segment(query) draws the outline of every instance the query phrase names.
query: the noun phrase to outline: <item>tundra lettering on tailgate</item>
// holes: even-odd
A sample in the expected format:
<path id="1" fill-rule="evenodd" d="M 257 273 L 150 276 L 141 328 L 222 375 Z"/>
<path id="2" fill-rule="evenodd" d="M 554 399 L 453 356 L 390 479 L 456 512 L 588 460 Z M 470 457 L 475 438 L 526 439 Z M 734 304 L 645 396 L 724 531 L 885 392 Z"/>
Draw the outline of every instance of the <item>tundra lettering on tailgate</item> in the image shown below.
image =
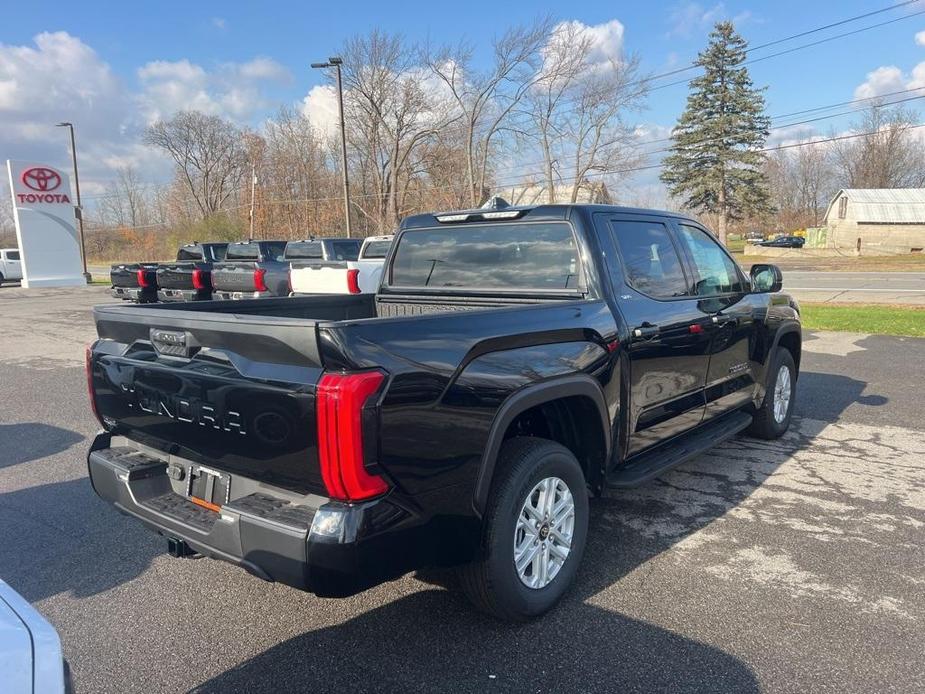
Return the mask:
<path id="1" fill-rule="evenodd" d="M 244 420 L 240 412 L 229 410 L 222 412 L 214 405 L 198 400 L 167 393 L 140 384 L 128 385 L 123 383 L 120 390 L 129 397 L 127 405 L 131 410 L 137 408 L 146 413 L 166 416 L 176 421 L 183 422 L 245 435 Z"/>

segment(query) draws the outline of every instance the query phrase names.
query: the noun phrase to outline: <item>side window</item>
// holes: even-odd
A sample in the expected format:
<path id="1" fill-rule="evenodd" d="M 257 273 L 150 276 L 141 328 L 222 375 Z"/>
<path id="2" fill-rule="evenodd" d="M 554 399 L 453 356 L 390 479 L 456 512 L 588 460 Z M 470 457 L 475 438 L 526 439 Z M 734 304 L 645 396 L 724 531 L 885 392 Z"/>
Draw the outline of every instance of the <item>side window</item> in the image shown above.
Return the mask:
<path id="1" fill-rule="evenodd" d="M 17 249 L 16 251 L 9 251 L 7 254 L 7 259 L 13 261 L 19 261 L 20 259 L 20 253 Z"/>
<path id="2" fill-rule="evenodd" d="M 688 284 L 684 274 L 679 256 L 666 226 L 657 222 L 631 221 L 613 221 L 612 226 L 613 236 L 622 257 L 626 282 L 635 289 L 654 298 L 669 298 L 689 295 Z"/>
<path id="3" fill-rule="evenodd" d="M 267 244 L 266 245 L 266 256 L 268 260 L 282 261 L 284 258 L 284 254 L 286 243 L 284 242 L 272 242 Z"/>
<path id="4" fill-rule="evenodd" d="M 838 219 L 846 219 L 847 205 L 848 201 L 846 196 L 845 198 L 844 196 L 839 199 Z"/>
<path id="5" fill-rule="evenodd" d="M 680 238 L 690 253 L 698 273 L 695 293 L 699 296 L 712 296 L 731 293 L 743 293 L 745 289 L 737 266 L 717 242 L 706 232 L 699 228 L 679 223 Z"/>

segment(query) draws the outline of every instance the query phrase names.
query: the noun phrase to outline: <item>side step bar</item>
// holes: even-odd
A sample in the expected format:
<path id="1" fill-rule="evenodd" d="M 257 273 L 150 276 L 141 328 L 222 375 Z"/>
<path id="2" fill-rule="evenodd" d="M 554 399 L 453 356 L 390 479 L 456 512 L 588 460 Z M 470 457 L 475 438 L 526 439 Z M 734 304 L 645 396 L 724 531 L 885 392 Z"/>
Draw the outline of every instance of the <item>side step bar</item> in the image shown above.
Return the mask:
<path id="1" fill-rule="evenodd" d="M 701 426 L 671 442 L 645 452 L 609 473 L 606 478 L 606 486 L 613 488 L 631 488 L 641 485 L 654 479 L 666 471 L 690 459 L 731 438 L 751 424 L 753 416 L 741 411 L 720 418 Z"/>

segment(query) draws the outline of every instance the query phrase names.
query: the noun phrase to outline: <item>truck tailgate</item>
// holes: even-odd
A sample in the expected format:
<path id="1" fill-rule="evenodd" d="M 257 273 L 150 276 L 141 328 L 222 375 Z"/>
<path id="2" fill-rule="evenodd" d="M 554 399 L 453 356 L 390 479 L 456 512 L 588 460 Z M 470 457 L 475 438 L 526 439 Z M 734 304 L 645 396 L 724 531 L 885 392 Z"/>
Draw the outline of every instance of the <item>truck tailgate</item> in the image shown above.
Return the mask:
<path id="1" fill-rule="evenodd" d="M 325 491 L 317 461 L 317 438 L 315 418 L 315 385 L 322 373 L 314 320 L 181 310 L 115 310 L 111 307 L 97 307 L 94 312 L 100 339 L 93 347 L 90 380 L 97 410 L 109 428 L 140 443 L 220 470 L 302 493 Z"/>
<path id="2" fill-rule="evenodd" d="M 244 261 L 240 262 L 229 262 L 214 264 L 212 272 L 212 283 L 214 288 L 227 291 L 239 291 L 254 292 L 255 286 L 254 273 L 257 267 L 256 263 L 252 261 Z"/>
<path id="3" fill-rule="evenodd" d="M 138 287 L 137 272 L 141 266 L 137 265 L 124 265 L 112 266 L 110 274 L 111 282 L 113 286 L 122 287 Z"/>
<path id="4" fill-rule="evenodd" d="M 164 288 L 193 289 L 193 284 L 192 279 L 194 270 L 196 269 L 196 263 L 172 263 L 161 265 L 157 270 L 158 287 Z"/>
<path id="5" fill-rule="evenodd" d="M 343 294 L 349 292 L 348 277 L 348 270 L 355 268 L 355 263 L 341 262 L 314 263 L 294 262 L 291 265 L 290 277 L 291 289 L 294 294 Z"/>

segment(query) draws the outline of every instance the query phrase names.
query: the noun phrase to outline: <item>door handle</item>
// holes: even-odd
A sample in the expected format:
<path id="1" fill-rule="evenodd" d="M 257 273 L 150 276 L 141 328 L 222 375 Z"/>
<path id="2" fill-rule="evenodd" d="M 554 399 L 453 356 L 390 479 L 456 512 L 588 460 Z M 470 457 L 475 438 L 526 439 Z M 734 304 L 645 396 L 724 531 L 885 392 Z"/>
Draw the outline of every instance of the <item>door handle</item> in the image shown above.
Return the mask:
<path id="1" fill-rule="evenodd" d="M 639 338 L 655 336 L 659 333 L 660 327 L 645 323 L 631 331 L 634 336 Z"/>

